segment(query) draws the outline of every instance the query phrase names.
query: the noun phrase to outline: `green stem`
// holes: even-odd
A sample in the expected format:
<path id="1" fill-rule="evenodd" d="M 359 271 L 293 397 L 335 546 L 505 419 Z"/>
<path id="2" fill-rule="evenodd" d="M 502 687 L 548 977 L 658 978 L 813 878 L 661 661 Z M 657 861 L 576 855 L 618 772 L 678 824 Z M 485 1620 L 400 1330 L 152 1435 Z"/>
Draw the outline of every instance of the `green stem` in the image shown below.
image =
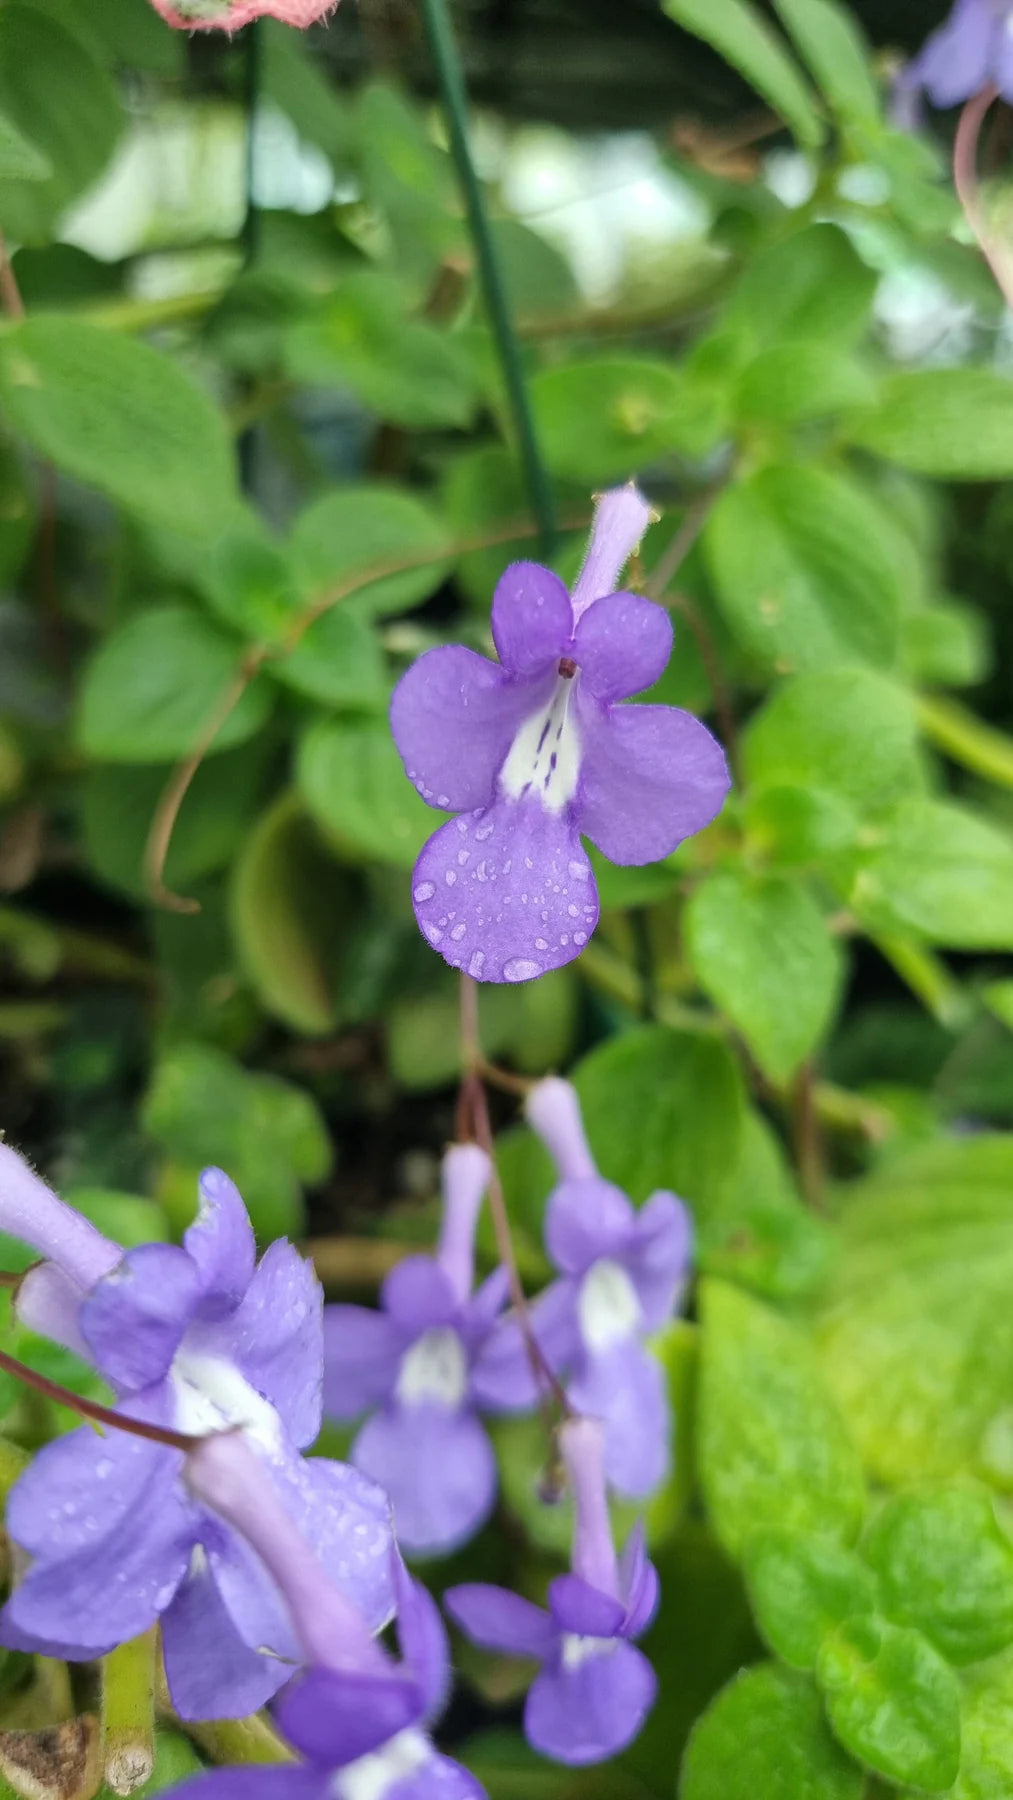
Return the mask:
<path id="1" fill-rule="evenodd" d="M 243 1719 L 199 1722 L 177 1721 L 180 1726 L 215 1763 L 252 1765 L 292 1763 L 296 1760 L 294 1752 L 287 1746 L 265 1718 L 258 1714 Z"/>
<path id="2" fill-rule="evenodd" d="M 482 289 L 500 359 L 526 481 L 539 530 L 541 554 L 547 558 L 552 554 L 556 533 L 551 490 L 539 452 L 527 390 L 518 339 L 509 312 L 501 270 L 469 144 L 466 93 L 463 72 L 446 0 L 422 0 L 422 10 L 441 91 L 451 146 L 477 256 Z"/>
<path id="3" fill-rule="evenodd" d="M 157 1627 L 153 1627 L 141 1636 L 118 1647 L 102 1659 L 102 1718 L 106 1783 L 115 1795 L 130 1795 L 150 1779 L 155 1761 L 155 1731 L 154 1708 L 157 1652 Z"/>
<path id="4" fill-rule="evenodd" d="M 947 698 L 923 695 L 917 700 L 917 715 L 922 730 L 932 743 L 952 759 L 966 768 L 1001 786 L 1013 788 L 1013 739 L 980 720 L 970 710 Z"/>
<path id="5" fill-rule="evenodd" d="M 909 939 L 887 934 L 873 936 L 872 941 L 910 989 L 939 1023 L 951 1030 L 958 1030 L 968 1023 L 973 1011 L 972 1004 L 940 958 L 924 946 Z"/>

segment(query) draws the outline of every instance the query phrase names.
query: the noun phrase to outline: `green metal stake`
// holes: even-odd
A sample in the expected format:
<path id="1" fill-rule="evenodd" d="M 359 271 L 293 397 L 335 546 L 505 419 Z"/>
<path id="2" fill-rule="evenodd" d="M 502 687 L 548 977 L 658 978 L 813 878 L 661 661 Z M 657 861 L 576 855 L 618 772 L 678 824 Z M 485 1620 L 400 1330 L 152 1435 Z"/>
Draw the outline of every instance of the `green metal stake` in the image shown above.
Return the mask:
<path id="1" fill-rule="evenodd" d="M 502 277 L 479 182 L 469 147 L 466 92 L 463 72 L 446 0 L 422 0 L 422 8 L 440 87 L 451 146 L 477 256 L 482 289 L 500 359 L 531 504 L 539 530 L 541 555 L 550 557 L 557 539 L 551 490 L 539 452 L 518 342 L 509 313 Z"/>

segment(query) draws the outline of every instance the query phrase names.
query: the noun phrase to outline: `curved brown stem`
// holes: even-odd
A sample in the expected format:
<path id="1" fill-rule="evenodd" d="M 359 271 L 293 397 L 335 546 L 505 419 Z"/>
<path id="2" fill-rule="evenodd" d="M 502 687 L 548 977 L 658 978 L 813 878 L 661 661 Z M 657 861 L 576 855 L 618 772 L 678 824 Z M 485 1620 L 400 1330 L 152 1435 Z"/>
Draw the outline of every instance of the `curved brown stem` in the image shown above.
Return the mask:
<path id="1" fill-rule="evenodd" d="M 0 1350 L 0 1368 L 48 1399 L 77 1412 L 82 1418 L 187 1453 L 199 1442 L 199 1438 L 127 1416 L 93 1401 L 86 1400 Z"/>
<path id="2" fill-rule="evenodd" d="M 998 96 L 997 90 L 991 83 L 970 99 L 961 112 L 954 140 L 953 171 L 955 188 L 966 220 L 1008 305 L 1013 307 L 1013 261 L 1004 246 L 998 245 L 992 237 L 981 203 L 981 193 L 977 172 L 978 147 L 985 118 Z"/>

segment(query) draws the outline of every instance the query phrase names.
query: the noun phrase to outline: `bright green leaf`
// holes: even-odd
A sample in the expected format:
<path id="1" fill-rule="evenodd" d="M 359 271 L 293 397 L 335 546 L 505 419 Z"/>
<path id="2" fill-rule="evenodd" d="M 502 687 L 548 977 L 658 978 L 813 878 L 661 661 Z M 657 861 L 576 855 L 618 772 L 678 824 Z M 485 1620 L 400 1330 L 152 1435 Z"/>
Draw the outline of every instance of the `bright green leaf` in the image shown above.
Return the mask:
<path id="1" fill-rule="evenodd" d="M 717 1202 L 734 1169 L 740 1150 L 746 1102 L 738 1067 L 728 1048 L 716 1038 L 652 1025 L 637 1028 L 607 1042 L 582 1059 L 573 1072 L 591 1145 L 602 1172 L 639 1203 L 657 1188 L 673 1189 L 704 1214 Z M 630 1131 L 630 1118 L 637 1117 L 637 1131 Z"/>
<path id="2" fill-rule="evenodd" d="M 976 1465 L 989 1424 L 1007 1409 L 1013 1386 L 1013 1318 L 1008 1300 L 1013 1287 L 1013 1137 L 987 1135 L 931 1144 L 887 1164 L 853 1191 L 839 1221 L 839 1252 L 817 1335 L 822 1364 L 872 1476 L 886 1485 L 947 1476 Z"/>
<path id="3" fill-rule="evenodd" d="M 737 417 L 748 423 L 786 425 L 829 416 L 871 403 L 876 391 L 873 379 L 853 357 L 832 343 L 817 339 L 777 342 L 764 350 L 744 368 L 733 401 Z"/>
<path id="4" fill-rule="evenodd" d="M 800 143 L 806 146 L 817 146 L 824 137 L 824 128 L 810 91 L 786 47 L 751 0 L 663 0 L 663 9 L 679 25 L 708 42 L 749 81 L 756 90 L 791 127 Z"/>
<path id="5" fill-rule="evenodd" d="M 957 1777 L 960 1755 L 960 1687 L 953 1672 L 921 1633 L 891 1624 L 869 1613 L 848 1620 L 823 1642 L 817 1662 L 817 1677 L 835 1733 L 848 1750 L 863 1763 L 891 1781 L 909 1784 L 935 1792 L 948 1788 Z"/>
<path id="6" fill-rule="evenodd" d="M 273 659 L 268 668 L 276 678 L 297 691 L 330 706 L 370 711 L 385 711 L 390 693 L 383 653 L 378 636 L 370 624 L 338 605 L 323 613 L 299 639 L 295 647 L 284 657 Z"/>
<path id="7" fill-rule="evenodd" d="M 777 12 L 825 97 L 844 121 L 876 122 L 880 114 L 879 92 L 872 69 L 869 48 L 852 13 L 837 0 L 775 0 Z"/>
<path id="8" fill-rule="evenodd" d="M 0 338 L 0 399 L 11 425 L 58 468 L 95 487 L 147 519 L 196 536 L 211 532 L 235 501 L 233 456 L 221 413 L 170 358 L 140 342 L 67 317 L 39 317 L 20 322 Z"/>
<path id="9" fill-rule="evenodd" d="M 1013 388 L 1006 374 L 985 369 L 952 369 L 903 370 L 888 377 L 881 390 L 878 406 L 851 431 L 855 442 L 889 460 L 916 472 L 947 479 L 988 480 L 1013 476 Z"/>
<path id="10" fill-rule="evenodd" d="M 748 261 L 728 301 L 724 324 L 758 347 L 786 342 L 828 343 L 839 350 L 858 342 L 867 330 L 876 288 L 876 275 L 861 260 L 847 235 L 838 226 L 823 223 L 809 226 L 761 246 Z"/>
<path id="11" fill-rule="evenodd" d="M 850 1614 L 867 1612 L 875 1602 L 875 1583 L 871 1572 L 854 1552 L 835 1541 L 778 1528 L 761 1531 L 746 1542 L 745 1571 L 751 1602 L 762 1634 L 775 1654 L 790 1666 L 812 1671 L 823 1639 Z"/>
<path id="12" fill-rule="evenodd" d="M 95 759 L 112 762 L 165 762 L 191 753 L 217 715 L 236 680 L 239 647 L 199 613 L 183 605 L 161 605 L 135 615 L 103 641 L 85 671 L 80 696 L 78 735 L 82 748 Z M 207 754 L 214 754 L 249 739 L 265 721 L 270 707 L 270 688 L 261 677 L 248 685 L 209 746 Z"/>
<path id="13" fill-rule="evenodd" d="M 249 835 L 234 870 L 230 899 L 231 922 L 240 959 L 265 1009 L 295 1030 L 307 1035 L 321 1035 L 333 1030 L 338 1018 L 338 991 L 347 961 L 349 932 L 355 915 L 355 895 L 348 877 L 323 850 L 313 824 L 291 797 L 284 795 L 263 815 Z"/>
<path id="14" fill-rule="evenodd" d="M 827 1226 L 802 1202 L 783 1148 L 769 1125 L 757 1112 L 749 1111 L 745 1116 L 739 1157 L 719 1204 L 709 1209 L 700 1226 L 700 1259 L 703 1272 L 734 1282 L 772 1299 L 792 1299 L 812 1292 L 825 1280 L 833 1242 Z"/>
<path id="15" fill-rule="evenodd" d="M 1013 1734 L 1009 1728 L 1013 1711 L 1013 1656 L 1007 1654 L 1001 1658 L 992 1659 L 973 1674 L 965 1685 L 962 1709 L 962 1748 L 960 1772 L 948 1800 L 1006 1800 L 1013 1791 Z"/>
<path id="16" fill-rule="evenodd" d="M 0 184 L 12 180 L 37 181 L 47 180 L 53 173 L 53 167 L 49 158 L 40 148 L 24 135 L 5 113 L 0 113 Z"/>
<path id="17" fill-rule="evenodd" d="M 717 595 L 728 623 L 745 649 L 772 670 L 782 673 L 857 660 L 885 666 L 893 660 L 903 595 L 897 574 L 893 524 L 880 506 L 853 483 L 834 472 L 814 465 L 787 464 L 767 467 L 722 493 L 706 525 L 704 542 Z"/>
<path id="18" fill-rule="evenodd" d="M 719 436 L 721 424 L 712 393 L 671 364 L 633 358 L 603 357 L 541 369 L 530 381 L 529 390 L 539 442 L 547 464 L 554 474 L 593 486 L 597 482 L 626 479 L 667 452 L 704 453 Z"/>
<path id="19" fill-rule="evenodd" d="M 850 803 L 826 789 L 787 784 L 755 787 L 745 795 L 743 817 L 750 854 L 776 867 L 799 869 L 821 864 L 851 846 L 859 835 L 860 825 L 858 814 Z"/>
<path id="20" fill-rule="evenodd" d="M 1013 1644 L 1013 1546 L 996 1521 L 994 1505 L 988 1494 L 968 1488 L 942 1486 L 903 1493 L 888 1499 L 873 1521 L 862 1548 L 880 1580 L 882 1609 L 893 1619 L 919 1628 L 948 1660 L 959 1665 L 982 1660 Z"/>
<path id="21" fill-rule="evenodd" d="M 869 670 L 839 668 L 802 674 L 778 686 L 750 720 L 742 744 L 743 767 L 749 783 L 766 787 L 799 786 L 825 791 L 864 810 L 882 807 L 920 785 L 916 717 L 910 695 L 898 684 Z"/>
<path id="22" fill-rule="evenodd" d="M 954 804 L 926 799 L 910 799 L 900 803 L 866 832 L 862 848 L 849 857 L 841 872 L 842 890 L 849 906 L 871 930 L 910 932 L 931 942 L 957 949 L 1013 949 L 1013 840 L 996 827 Z"/>
<path id="23" fill-rule="evenodd" d="M 47 242 L 62 212 L 103 172 L 125 123 L 125 111 L 111 75 L 77 32 L 31 6 L 11 0 L 0 9 L 0 108 L 10 129 L 3 140 L 6 166 L 0 180 L 0 223 L 11 239 L 23 243 Z M 10 166 L 20 158 L 22 167 Z"/>
<path id="24" fill-rule="evenodd" d="M 331 841 L 350 860 L 373 859 L 407 870 L 412 867 L 422 845 L 446 816 L 423 803 L 407 777 L 385 722 L 357 722 L 349 719 L 321 720 L 310 727 L 300 742 L 297 759 L 297 783 L 303 798 Z"/>
<path id="25" fill-rule="evenodd" d="M 293 572 L 306 600 L 318 605 L 330 594 L 354 588 L 340 603 L 341 609 L 363 619 L 403 612 L 432 594 L 443 582 L 451 565 L 446 530 L 422 502 L 404 490 L 366 483 L 360 486 L 331 490 L 312 502 L 297 518 L 290 539 Z M 391 565 L 405 565 L 360 587 L 357 578 Z"/>
<path id="26" fill-rule="evenodd" d="M 763 1071 L 776 1081 L 786 1081 L 823 1038 L 838 1003 L 844 964 L 837 941 L 831 937 L 822 911 L 807 889 L 797 881 L 775 876 L 753 876 L 742 870 L 709 876 L 692 894 L 685 916 L 686 943 L 690 961 L 704 988 L 739 1029 Z"/>
<path id="27" fill-rule="evenodd" d="M 808 1340 L 781 1316 L 740 1291 L 712 1280 L 703 1285 L 699 1439 L 700 1474 L 708 1510 L 719 1539 L 734 1554 L 741 1554 L 750 1533 L 765 1526 L 777 1526 L 847 1540 L 857 1534 L 864 1503 L 861 1469 L 845 1425 L 826 1388 Z"/>
<path id="28" fill-rule="evenodd" d="M 862 1773 L 841 1751 L 828 1730 L 818 1696 L 809 1680 L 772 1664 L 762 1664 L 741 1673 L 716 1698 L 693 1729 L 682 1768 L 678 1791 L 680 1800 L 861 1800 L 865 1782 Z"/>

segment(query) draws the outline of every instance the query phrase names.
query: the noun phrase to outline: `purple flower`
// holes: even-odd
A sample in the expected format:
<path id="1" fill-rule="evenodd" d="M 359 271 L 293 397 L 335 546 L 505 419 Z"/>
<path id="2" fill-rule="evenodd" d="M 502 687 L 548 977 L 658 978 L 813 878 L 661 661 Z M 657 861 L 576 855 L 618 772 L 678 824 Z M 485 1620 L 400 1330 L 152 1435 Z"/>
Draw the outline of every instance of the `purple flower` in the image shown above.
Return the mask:
<path id="1" fill-rule="evenodd" d="M 549 1364 L 567 1379 L 568 1396 L 577 1410 L 602 1420 L 605 1434 L 605 1468 L 610 1484 L 620 1495 L 642 1499 L 665 1478 L 670 1460 L 671 1416 L 662 1371 L 643 1339 L 668 1321 L 685 1288 L 691 1245 L 691 1223 L 684 1203 L 668 1192 L 656 1192 L 639 1210 L 597 1171 L 583 1129 L 576 1092 L 568 1082 L 552 1077 L 539 1082 L 527 1097 L 527 1116 L 552 1153 L 562 1179 L 548 1200 L 545 1229 L 546 1249 L 562 1276 L 535 1301 L 531 1311 L 534 1333 Z M 483 1385 L 488 1403 L 503 1406 L 532 1405 L 536 1397 L 517 1320 L 511 1315 L 500 1323 L 483 1359 Z"/>
<path id="2" fill-rule="evenodd" d="M 475 1145 L 456 1145 L 447 1152 L 443 1165 L 443 1225 L 436 1255 L 407 1257 L 388 1275 L 381 1292 L 381 1312 L 350 1305 L 327 1306 L 324 1312 L 324 1409 L 329 1418 L 353 1419 L 370 1412 L 352 1445 L 352 1462 L 391 1496 L 398 1540 L 414 1553 L 445 1552 L 471 1537 L 491 1512 L 496 1490 L 496 1467 L 490 1440 L 476 1413 L 484 1399 L 483 1350 L 508 1293 L 505 1273 L 499 1269 L 472 1295 L 474 1233 L 489 1174 L 489 1158 Z M 507 1375 L 499 1387 L 511 1392 Z"/>
<path id="3" fill-rule="evenodd" d="M 598 923 L 597 892 L 581 833 L 617 864 L 642 864 L 662 858 L 717 816 L 730 781 L 721 747 L 695 718 L 673 707 L 617 704 L 653 685 L 668 663 L 673 633 L 667 612 L 638 595 L 611 591 L 651 516 L 647 504 L 632 485 L 600 497 L 587 558 L 572 594 L 552 571 L 530 562 L 515 563 L 503 575 L 493 599 L 492 626 L 498 665 L 459 645 L 430 650 L 401 678 L 391 701 L 391 726 L 408 775 L 425 801 L 460 815 L 437 830 L 420 852 L 413 876 L 413 897 L 419 928 L 447 962 L 481 981 L 529 981 L 576 958 Z"/>
<path id="4" fill-rule="evenodd" d="M 222 1171 L 206 1170 L 200 1179 L 201 1208 L 181 1247 L 155 1243 L 125 1253 L 57 1199 L 12 1150 L 0 1145 L 0 1226 L 31 1243 L 49 1259 L 27 1272 L 16 1299 L 20 1319 L 86 1357 L 113 1387 L 122 1413 L 195 1435 L 235 1427 L 254 1451 L 294 1526 L 306 1535 L 321 1561 L 377 1629 L 392 1615 L 389 1506 L 384 1495 L 352 1468 L 298 1454 L 317 1434 L 321 1418 L 322 1298 L 313 1270 L 287 1242 L 276 1242 L 257 1265 L 253 1234 L 242 1199 Z M 7 1645 L 87 1660 L 141 1633 L 160 1617 L 167 1675 L 175 1707 L 187 1718 L 243 1715 L 261 1706 L 286 1681 L 299 1654 L 285 1610 L 256 1556 L 185 1490 L 182 1453 L 161 1444 L 86 1426 L 43 1447 L 9 1497 L 6 1527 L 30 1564 L 0 1617 L 0 1635 Z"/>
<path id="5" fill-rule="evenodd" d="M 200 1775 L 173 1792 L 191 1800 L 486 1800 L 481 1786 L 467 1771 L 435 1750 L 425 1727 L 443 1709 L 450 1681 L 446 1638 L 436 1607 L 425 1589 L 411 1581 L 395 1552 L 393 1574 L 402 1662 L 394 1664 L 371 1634 L 367 1620 L 334 1586 L 265 1483 L 258 1463 L 235 1437 L 208 1438 L 188 1460 L 187 1481 L 203 1503 L 215 1510 L 233 1532 L 242 1534 L 268 1571 L 286 1604 L 305 1667 L 280 1698 L 275 1709 L 278 1725 L 306 1762 L 286 1767 L 222 1769 Z"/>
<path id="6" fill-rule="evenodd" d="M 944 24 L 931 34 L 920 53 L 903 72 L 898 85 L 903 96 L 920 89 L 925 91 L 935 106 L 945 108 L 964 103 L 991 83 L 1006 101 L 1013 101 L 1013 0 L 958 0 Z"/>
<path id="7" fill-rule="evenodd" d="M 574 1497 L 575 1519 L 572 1572 L 550 1582 L 547 1611 L 504 1589 L 480 1583 L 452 1587 L 445 1595 L 446 1610 L 473 1641 L 487 1648 L 536 1659 L 542 1664 L 526 1699 L 524 1731 L 533 1748 L 561 1763 L 582 1766 L 617 1754 L 636 1737 L 656 1695 L 656 1679 L 650 1663 L 630 1642 L 645 1630 L 657 1608 L 658 1577 L 646 1555 L 641 1527 L 636 1527 L 619 1562 L 614 1551 L 606 1502 L 600 1428 L 588 1419 L 570 1419 L 560 1430 L 560 1444 Z"/>

